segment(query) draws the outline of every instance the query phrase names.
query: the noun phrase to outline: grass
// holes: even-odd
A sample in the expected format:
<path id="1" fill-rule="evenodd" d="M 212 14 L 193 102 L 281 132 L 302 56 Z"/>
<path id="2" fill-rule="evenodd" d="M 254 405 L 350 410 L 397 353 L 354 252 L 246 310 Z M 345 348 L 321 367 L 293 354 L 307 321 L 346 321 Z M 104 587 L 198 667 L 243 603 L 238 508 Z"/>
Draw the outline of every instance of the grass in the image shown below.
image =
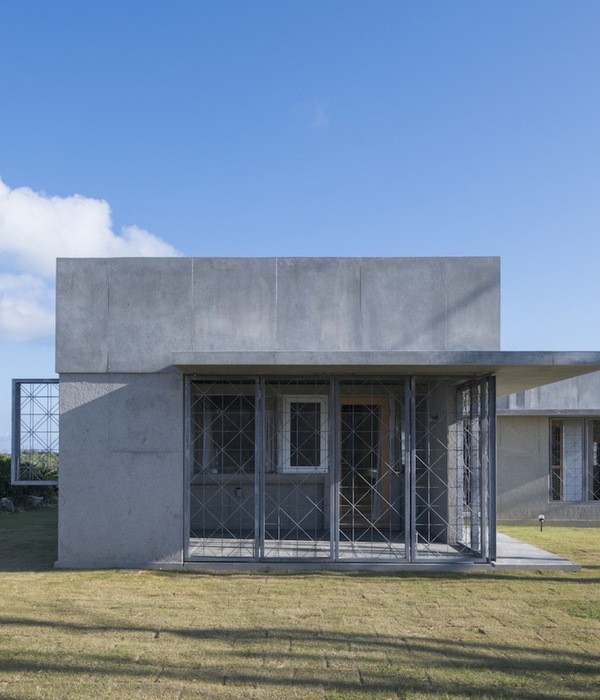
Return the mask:
<path id="1" fill-rule="evenodd" d="M 600 555 L 597 529 L 505 529 L 509 533 L 579 560 L 584 566 L 580 573 L 541 572 L 483 572 L 467 574 L 281 574 L 271 573 L 214 575 L 135 571 L 56 571 L 49 568 L 55 555 L 55 511 L 0 516 L 0 698 L 363 698 L 450 699 L 471 697 L 489 699 L 600 698 Z"/>
<path id="2" fill-rule="evenodd" d="M 49 571 L 57 557 L 57 509 L 41 509 L 24 512 L 19 512 L 12 514 L 5 514 L 0 516 L 0 572 L 17 571 Z M 2 605 L 0 598 L 0 611 Z"/>

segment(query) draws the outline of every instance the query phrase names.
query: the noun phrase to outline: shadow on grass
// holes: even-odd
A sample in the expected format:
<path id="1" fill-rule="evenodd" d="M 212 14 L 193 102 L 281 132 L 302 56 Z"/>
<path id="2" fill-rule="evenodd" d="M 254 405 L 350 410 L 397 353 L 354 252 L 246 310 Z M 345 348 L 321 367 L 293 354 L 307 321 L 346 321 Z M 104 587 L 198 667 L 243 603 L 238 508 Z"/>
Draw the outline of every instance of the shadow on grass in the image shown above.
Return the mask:
<path id="1" fill-rule="evenodd" d="M 366 697 L 378 693 L 394 693 L 396 697 L 418 692 L 425 696 L 507 698 L 517 697 L 526 700 L 544 697 L 598 698 L 600 691 L 600 656 L 545 646 L 521 646 L 482 641 L 456 641 L 449 638 L 406 637 L 364 633 L 352 634 L 296 628 L 255 629 L 237 628 L 170 628 L 162 631 L 149 626 L 85 625 L 20 618 L 0 617 L 2 628 L 32 626 L 42 632 L 47 628 L 75 635 L 97 634 L 108 640 L 112 635 L 131 634 L 145 654 L 86 653 L 84 637 L 77 658 L 49 650 L 43 657 L 23 654 L 0 661 L 0 673 L 66 673 L 77 677 L 92 674 L 137 682 L 146 679 L 155 683 L 160 679 L 183 683 L 197 682 L 248 687 L 291 687 L 309 690 L 321 687 L 339 692 L 361 691 Z M 174 645 L 181 650 L 182 641 L 192 643 L 172 662 Z"/>
<path id="2" fill-rule="evenodd" d="M 0 572 L 39 571 L 51 570 L 57 557 L 57 508 L 44 508 L 39 510 L 4 514 L 0 515 Z"/>

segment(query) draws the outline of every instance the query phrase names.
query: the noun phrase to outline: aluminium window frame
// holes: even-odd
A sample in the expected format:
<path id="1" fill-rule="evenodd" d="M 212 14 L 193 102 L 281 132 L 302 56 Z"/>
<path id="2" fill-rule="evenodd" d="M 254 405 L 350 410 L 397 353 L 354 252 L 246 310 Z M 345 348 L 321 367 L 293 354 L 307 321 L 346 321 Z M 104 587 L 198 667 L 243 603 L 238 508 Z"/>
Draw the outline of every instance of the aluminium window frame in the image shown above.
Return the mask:
<path id="1" fill-rule="evenodd" d="M 567 417 L 554 417 L 549 420 L 549 439 L 548 502 L 577 505 L 598 503 L 600 499 L 594 497 L 593 454 L 592 456 L 594 423 L 598 423 L 600 418 L 587 416 L 575 417 L 565 416 Z M 564 476 L 565 464 L 565 438 L 564 431 L 565 423 L 577 423 L 580 427 L 580 439 L 579 452 L 581 473 L 579 477 L 581 484 L 580 496 L 576 499 L 572 498 L 565 498 Z M 560 464 L 555 464 L 555 450 L 554 431 L 557 427 L 560 431 Z M 554 476 L 559 473 L 558 481 L 560 498 L 554 498 Z"/>
<path id="2" fill-rule="evenodd" d="M 294 393 L 294 394 L 284 394 L 282 407 L 283 421 L 282 439 L 278 452 L 278 464 L 281 468 L 282 473 L 294 473 L 298 474 L 317 473 L 328 473 L 328 431 L 329 427 L 328 412 L 328 396 L 324 394 L 315 395 Z M 314 404 L 320 405 L 319 445 L 320 449 L 320 464 L 308 465 L 291 465 L 292 447 L 291 419 L 292 413 L 291 407 L 293 403 Z"/>
<path id="3" fill-rule="evenodd" d="M 58 486 L 58 477 L 54 479 L 21 479 L 21 455 L 23 451 L 22 417 L 21 410 L 22 392 L 20 388 L 24 385 L 51 384 L 57 386 L 57 397 L 60 404 L 60 389 L 59 378 L 18 378 L 12 380 L 12 428 L 11 451 L 11 485 L 18 486 Z M 59 445 L 57 443 L 56 452 L 60 463 L 60 454 Z M 59 404 L 56 416 L 58 422 L 60 417 L 60 409 Z M 33 435 L 35 431 L 32 425 L 30 431 Z M 57 437 L 59 440 L 59 430 L 57 430 Z M 57 465 L 58 472 L 61 466 Z"/>

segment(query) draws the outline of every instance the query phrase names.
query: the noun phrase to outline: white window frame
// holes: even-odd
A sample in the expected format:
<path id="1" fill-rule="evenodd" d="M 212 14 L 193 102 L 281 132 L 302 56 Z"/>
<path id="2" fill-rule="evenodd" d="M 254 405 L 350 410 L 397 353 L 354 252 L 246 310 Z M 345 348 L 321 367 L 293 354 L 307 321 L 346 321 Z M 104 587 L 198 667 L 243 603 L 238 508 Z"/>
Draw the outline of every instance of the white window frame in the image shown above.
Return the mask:
<path id="1" fill-rule="evenodd" d="M 328 469 L 328 397 L 324 395 L 309 395 L 296 394 L 283 396 L 283 438 L 279 458 L 283 473 L 325 473 Z M 291 408 L 293 403 L 312 403 L 320 405 L 320 455 L 321 459 L 319 464 L 296 466 L 291 466 Z"/>

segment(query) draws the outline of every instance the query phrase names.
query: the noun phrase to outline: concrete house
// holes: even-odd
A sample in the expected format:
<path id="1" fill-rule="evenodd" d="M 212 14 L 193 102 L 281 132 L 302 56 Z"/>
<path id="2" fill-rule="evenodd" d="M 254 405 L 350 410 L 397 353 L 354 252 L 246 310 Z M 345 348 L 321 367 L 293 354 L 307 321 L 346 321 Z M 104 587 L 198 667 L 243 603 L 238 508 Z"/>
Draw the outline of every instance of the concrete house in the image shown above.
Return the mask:
<path id="1" fill-rule="evenodd" d="M 59 567 L 309 567 L 329 568 L 462 564 L 495 559 L 496 485 L 495 450 L 495 398 L 600 368 L 599 353 L 509 353 L 500 351 L 500 267 L 498 258 L 267 258 L 263 259 L 179 258 L 175 259 L 62 259 L 58 261 L 56 362 L 60 385 L 60 452 Z"/>
<path id="2" fill-rule="evenodd" d="M 542 513 L 549 523 L 600 525 L 600 373 L 593 373 L 500 398 L 497 411 L 498 497 L 498 519 L 507 522 L 526 522 L 537 518 Z"/>

